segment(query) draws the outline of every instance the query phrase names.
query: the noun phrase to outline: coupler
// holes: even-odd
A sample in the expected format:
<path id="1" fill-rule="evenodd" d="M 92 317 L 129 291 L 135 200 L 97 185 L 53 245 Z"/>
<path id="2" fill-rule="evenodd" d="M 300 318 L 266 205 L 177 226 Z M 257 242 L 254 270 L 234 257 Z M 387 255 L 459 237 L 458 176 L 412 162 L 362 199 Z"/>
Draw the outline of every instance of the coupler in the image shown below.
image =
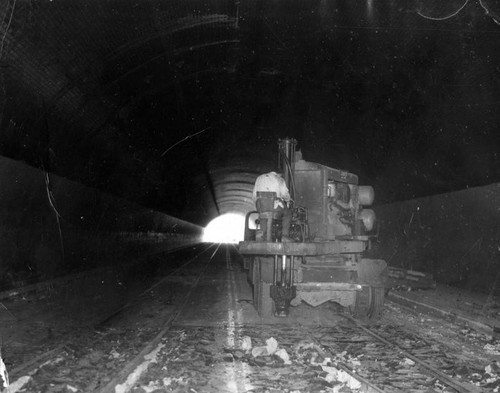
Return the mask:
<path id="1" fill-rule="evenodd" d="M 270 296 L 273 300 L 275 305 L 275 311 L 274 315 L 277 317 L 287 317 L 289 313 L 290 303 L 292 299 L 296 297 L 296 286 L 286 286 L 270 285 Z"/>

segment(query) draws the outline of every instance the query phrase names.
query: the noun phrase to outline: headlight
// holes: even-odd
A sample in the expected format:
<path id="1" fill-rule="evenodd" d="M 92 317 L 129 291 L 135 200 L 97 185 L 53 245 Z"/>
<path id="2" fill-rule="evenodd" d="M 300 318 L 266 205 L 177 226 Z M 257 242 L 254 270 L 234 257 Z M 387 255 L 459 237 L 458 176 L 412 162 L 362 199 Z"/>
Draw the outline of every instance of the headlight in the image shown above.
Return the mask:
<path id="1" fill-rule="evenodd" d="M 372 186 L 359 186 L 358 189 L 358 200 L 360 205 L 365 206 L 369 206 L 373 203 L 374 199 L 374 190 Z"/>
<path id="2" fill-rule="evenodd" d="M 361 219 L 365 228 L 367 231 L 371 231 L 374 227 L 376 216 L 374 211 L 370 209 L 363 209 L 359 214 L 359 219 Z"/>

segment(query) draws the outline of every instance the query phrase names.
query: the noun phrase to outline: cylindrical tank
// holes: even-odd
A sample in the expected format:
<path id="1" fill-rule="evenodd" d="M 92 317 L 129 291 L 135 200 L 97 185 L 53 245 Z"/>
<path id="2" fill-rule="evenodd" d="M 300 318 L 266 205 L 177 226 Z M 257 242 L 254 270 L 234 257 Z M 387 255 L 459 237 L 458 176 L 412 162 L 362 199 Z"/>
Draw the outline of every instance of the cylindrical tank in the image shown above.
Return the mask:
<path id="1" fill-rule="evenodd" d="M 375 195 L 374 190 L 372 186 L 359 186 L 358 191 L 358 200 L 360 205 L 365 206 L 369 206 L 373 203 Z"/>

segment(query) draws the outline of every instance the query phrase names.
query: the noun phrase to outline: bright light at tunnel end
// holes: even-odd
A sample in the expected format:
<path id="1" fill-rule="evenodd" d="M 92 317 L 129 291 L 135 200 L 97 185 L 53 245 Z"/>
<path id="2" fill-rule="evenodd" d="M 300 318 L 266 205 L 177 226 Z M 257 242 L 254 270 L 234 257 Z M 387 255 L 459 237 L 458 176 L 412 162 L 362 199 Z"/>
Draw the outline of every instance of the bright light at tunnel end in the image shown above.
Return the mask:
<path id="1" fill-rule="evenodd" d="M 203 242 L 222 243 L 226 243 L 234 244 L 238 243 L 244 239 L 244 228 L 245 218 L 243 215 L 232 213 L 228 213 L 213 219 L 204 230 L 203 237 Z"/>

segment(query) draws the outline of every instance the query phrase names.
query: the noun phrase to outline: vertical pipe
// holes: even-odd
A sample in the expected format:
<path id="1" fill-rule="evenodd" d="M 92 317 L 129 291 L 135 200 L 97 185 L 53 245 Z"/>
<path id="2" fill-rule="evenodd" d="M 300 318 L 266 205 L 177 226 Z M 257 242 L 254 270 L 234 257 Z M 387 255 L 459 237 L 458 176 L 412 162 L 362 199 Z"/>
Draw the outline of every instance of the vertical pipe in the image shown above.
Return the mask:
<path id="1" fill-rule="evenodd" d="M 273 280 L 273 284 L 276 285 L 277 285 L 278 275 L 278 256 L 276 255 L 274 255 L 274 265 Z"/>
<path id="2" fill-rule="evenodd" d="M 286 272 L 287 264 L 287 259 L 286 255 L 284 255 L 282 256 L 281 273 L 281 282 L 282 286 L 286 286 L 287 284 L 287 270 Z"/>
<path id="3" fill-rule="evenodd" d="M 295 148 L 297 143 L 296 139 L 287 138 L 278 140 L 279 150 L 279 168 L 282 172 L 287 187 L 290 192 L 291 199 L 295 199 L 293 183 L 294 181 L 293 177 L 295 162 Z"/>

